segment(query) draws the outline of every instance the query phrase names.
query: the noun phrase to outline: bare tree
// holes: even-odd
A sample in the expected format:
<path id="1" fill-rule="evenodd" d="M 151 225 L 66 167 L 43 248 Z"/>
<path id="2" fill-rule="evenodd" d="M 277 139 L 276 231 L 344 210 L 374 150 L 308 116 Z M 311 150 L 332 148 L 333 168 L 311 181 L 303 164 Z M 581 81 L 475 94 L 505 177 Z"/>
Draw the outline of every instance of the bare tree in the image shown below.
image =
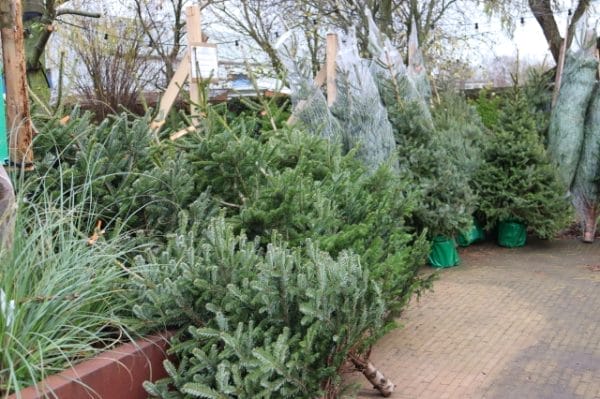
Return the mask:
<path id="1" fill-rule="evenodd" d="M 99 18 L 101 15 L 97 13 L 92 13 L 73 8 L 57 8 L 67 0 L 48 0 L 42 1 L 40 0 L 36 5 L 31 11 L 25 10 L 26 27 L 30 36 L 27 40 L 26 45 L 27 71 L 38 71 L 41 67 L 41 59 L 47 44 L 54 30 L 53 24 L 59 17 L 67 15 L 75 15 L 93 18 Z"/>
<path id="2" fill-rule="evenodd" d="M 541 27 L 555 62 L 558 62 L 560 51 L 564 38 L 561 36 L 557 20 L 558 13 L 564 11 L 566 7 L 561 7 L 559 2 L 552 0 L 528 0 L 527 5 L 538 23 Z M 515 6 L 520 4 L 520 0 L 484 0 L 483 2 L 486 8 L 489 13 L 498 15 L 505 21 L 510 22 L 506 25 L 511 25 L 511 12 Z M 567 49 L 571 46 L 577 24 L 591 7 L 591 0 L 577 0 L 575 8 L 571 12 L 572 15 L 569 24 L 566 37 L 567 43 Z"/>
<path id="3" fill-rule="evenodd" d="M 215 4 L 212 8 L 217 18 L 220 22 L 245 35 L 253 40 L 267 56 L 273 68 L 277 71 L 282 71 L 282 66 L 276 51 L 274 44 L 279 34 L 285 30 L 284 19 L 283 17 L 292 10 L 291 1 L 283 0 L 230 0 L 225 3 L 219 4 Z"/>
<path id="4" fill-rule="evenodd" d="M 99 118 L 105 118 L 108 114 L 117 112 L 121 107 L 132 110 L 136 108 L 143 91 L 155 80 L 157 74 L 149 60 L 149 51 L 143 39 L 144 33 L 134 24 L 129 21 L 116 18 L 106 18 L 105 23 L 113 29 L 116 29 L 116 33 L 108 34 L 106 29 L 102 29 L 96 24 L 86 24 L 87 29 L 77 32 L 78 38 L 71 37 L 70 41 L 83 67 L 82 73 L 75 77 L 75 87 L 78 93 L 91 103 Z"/>
<path id="5" fill-rule="evenodd" d="M 134 0 L 133 5 L 138 23 L 149 46 L 153 50 L 150 52 L 158 57 L 163 65 L 164 82 L 168 83 L 174 75 L 179 57 L 180 57 L 185 44 L 184 41 L 186 35 L 185 12 L 185 7 L 192 3 L 188 0 L 165 0 L 161 1 L 151 0 Z M 201 4 L 202 9 L 213 2 L 210 0 Z"/>

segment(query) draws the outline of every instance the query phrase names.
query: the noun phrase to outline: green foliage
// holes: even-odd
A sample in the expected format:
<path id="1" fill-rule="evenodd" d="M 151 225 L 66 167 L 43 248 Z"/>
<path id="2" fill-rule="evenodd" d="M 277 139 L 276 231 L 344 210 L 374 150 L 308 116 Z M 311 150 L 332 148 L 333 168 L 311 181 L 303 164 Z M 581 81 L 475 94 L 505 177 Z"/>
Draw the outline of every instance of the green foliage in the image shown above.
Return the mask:
<path id="1" fill-rule="evenodd" d="M 536 128 L 543 140 L 545 145 L 547 142 L 547 136 L 550 119 L 550 115 L 552 100 L 552 91 L 553 83 L 549 73 L 543 73 L 532 68 L 527 75 L 527 81 L 523 88 L 523 93 L 530 107 L 536 123 Z"/>
<path id="2" fill-rule="evenodd" d="M 525 224 L 540 238 L 550 238 L 565 225 L 568 215 L 568 205 L 554 169 L 551 165 L 536 128 L 536 122 L 530 111 L 529 105 L 522 92 L 515 88 L 502 113 L 496 130 L 488 136 L 483 154 L 484 162 L 476 175 L 474 182 L 480 201 L 480 210 L 485 216 L 488 229 L 501 221 L 514 220 Z"/>
<path id="3" fill-rule="evenodd" d="M 451 155 L 450 159 L 461 172 L 465 172 L 470 184 L 474 173 L 479 167 L 482 161 L 481 156 L 485 130 L 485 127 L 475 107 L 469 104 L 463 96 L 451 92 L 441 93 L 441 101 L 435 108 L 433 113 L 435 125 L 437 129 L 440 141 Z"/>
<path id="4" fill-rule="evenodd" d="M 46 193 L 56 199 L 72 192 L 74 203 L 81 203 L 90 218 L 104 221 L 108 226 L 109 233 L 122 225 L 127 229 L 150 235 L 165 234 L 177 228 L 177 214 L 183 207 L 193 209 L 199 205 L 196 201 L 207 194 L 189 183 L 194 181 L 188 160 L 173 147 L 154 142 L 149 130 L 149 117 L 132 117 L 127 114 L 109 117 L 97 126 L 91 121 L 92 115 L 88 113 L 82 115 L 76 108 L 72 113 L 68 122 L 63 125 L 56 117 L 48 121 L 43 126 L 44 133 L 37 136 L 34 143 L 36 153 L 46 154 L 36 165 L 36 172 L 29 179 L 43 181 Z M 40 193 L 32 192 L 33 202 Z"/>
<path id="5" fill-rule="evenodd" d="M 342 157 L 339 146 L 298 129 L 280 125 L 285 116 L 276 109 L 250 105 L 242 115 L 233 115 L 220 107 L 206 107 L 202 128 L 177 141 L 153 142 L 147 128 L 148 118 L 130 119 L 124 114 L 95 126 L 75 114 L 66 127 L 53 119 L 46 124 L 47 135 L 35 142 L 41 152 L 49 153 L 38 169 L 39 178 L 45 177 L 52 197 L 61 199 L 66 184 L 88 188 L 93 196 L 77 198 L 90 220 L 106 220 L 109 233 L 120 228 L 132 229 L 153 245 L 132 269 L 132 281 L 140 282 L 137 313 L 145 318 L 147 328 L 183 327 L 186 332 L 178 338 L 183 349 L 176 352 L 181 363 L 171 370 L 171 379 L 180 394 L 210 397 L 233 396 L 231 386 L 246 386 L 247 397 L 266 395 L 265 388 L 283 396 L 308 397 L 326 385 L 337 386 L 337 371 L 350 350 L 367 348 L 383 329 L 378 327 L 398 314 L 413 294 L 430 285 L 430 279 L 421 280 L 416 274 L 429 248 L 424 236 L 410 226 L 422 197 L 411 186 L 412 178 L 384 167 L 371 172 L 350 153 Z M 256 281 L 268 275 L 256 266 L 269 263 L 273 269 L 289 265 L 290 297 L 277 297 L 290 305 L 277 305 L 275 298 L 257 290 Z M 225 307 L 227 284 L 236 284 L 244 304 L 264 295 L 262 306 L 234 309 L 229 304 L 222 312 L 230 321 L 231 329 L 223 329 L 210 304 Z M 216 364 L 205 377 L 194 377 L 200 364 L 190 348 L 200 348 L 231 377 L 219 379 Z M 226 333 L 238 340 L 252 339 L 257 345 L 246 345 L 234 356 L 221 335 Z M 220 206 L 227 230 L 206 230 L 206 222 Z M 202 337 L 187 327 L 206 327 L 212 319 L 220 337 Z M 164 383 L 148 387 L 149 391 L 166 398 L 174 395 Z M 360 308 L 376 294 L 377 314 L 364 315 Z M 281 308 L 296 315 L 293 323 L 280 324 Z M 343 313 L 322 313 L 349 306 L 355 300 L 357 308 Z M 308 287 L 317 284 L 332 291 L 314 292 L 315 298 Z M 194 270 L 199 266 L 203 274 L 211 266 L 210 279 L 200 277 Z M 331 338 L 338 335 L 340 348 L 331 345 Z M 278 341 L 290 350 L 282 353 Z M 242 244 L 244 234 L 253 242 Z M 34 191 L 31 197 L 36 202 L 40 196 Z M 239 333 L 234 334 L 239 322 L 243 322 Z M 278 329 L 265 324 L 268 318 Z M 322 324 L 340 318 L 333 324 Z"/>
<path id="6" fill-rule="evenodd" d="M 422 199 L 419 208 L 415 210 L 415 218 L 412 224 L 422 231 L 428 231 L 430 236 L 444 235 L 451 236 L 456 232 L 464 230 L 470 226 L 474 209 L 474 197 L 469 185 L 469 171 L 460 168 L 461 164 L 453 159 L 454 154 L 450 153 L 451 147 L 446 147 L 448 141 L 443 137 L 449 135 L 448 130 L 442 136 L 421 113 L 418 106 L 412 102 L 403 102 L 395 105 L 395 109 L 389 113 L 394 116 L 393 120 L 401 167 L 405 168 L 415 178 L 413 183 L 422 193 Z"/>
<path id="7" fill-rule="evenodd" d="M 87 245 L 88 231 L 82 230 L 77 226 L 88 226 L 94 222 L 86 220 L 85 203 L 74 203 L 74 194 L 65 193 L 58 202 L 50 198 L 42 186 L 39 190 L 38 202 L 32 203 L 20 196 L 13 247 L 0 249 L 0 396 L 25 388 L 52 374 L 118 343 L 126 332 L 139 323 L 131 324 L 131 297 L 125 289 L 126 274 L 121 265 L 134 253 L 133 242 L 122 236 L 111 239 L 100 238 L 95 245 Z M 86 193 L 77 193 L 80 199 Z"/>
<path id="8" fill-rule="evenodd" d="M 478 97 L 475 101 L 475 105 L 478 113 L 479 113 L 481 120 L 485 127 L 489 129 L 495 129 L 498 123 L 500 116 L 500 110 L 503 99 L 495 93 L 484 89 L 479 91 Z"/>
<path id="9" fill-rule="evenodd" d="M 284 398 L 288 397 L 313 398 L 322 394 L 322 387 L 339 384 L 338 371 L 350 352 L 363 350 L 365 337 L 377 335 L 381 331 L 385 306 L 380 289 L 361 265 L 357 256 L 342 251 L 335 261 L 326 253 L 320 251 L 309 241 L 303 250 L 290 250 L 275 236 L 263 255 L 255 242 L 249 242 L 244 235 L 236 236 L 222 217 L 213 220 L 203 234 L 182 230 L 170 239 L 167 249 L 157 257 L 149 253 L 146 257 L 148 264 L 140 260 L 135 272 L 152 282 L 153 288 L 149 290 L 144 282 L 139 288 L 147 303 L 134 308 L 140 317 L 149 321 L 163 320 L 167 325 L 175 321 L 189 326 L 174 339 L 171 351 L 179 360 L 178 366 L 166 363 L 170 377 L 155 384 L 146 384 L 147 391 L 154 396 L 168 398 L 202 397 L 207 398 Z M 170 392 L 172 385 L 179 394 Z"/>

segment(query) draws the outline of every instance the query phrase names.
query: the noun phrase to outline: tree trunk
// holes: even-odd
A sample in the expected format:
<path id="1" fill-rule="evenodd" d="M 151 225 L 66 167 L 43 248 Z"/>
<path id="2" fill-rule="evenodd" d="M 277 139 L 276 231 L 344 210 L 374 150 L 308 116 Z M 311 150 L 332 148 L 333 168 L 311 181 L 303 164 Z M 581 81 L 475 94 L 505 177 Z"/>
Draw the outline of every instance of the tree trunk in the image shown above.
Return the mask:
<path id="1" fill-rule="evenodd" d="M 9 145 L 11 154 L 11 161 L 20 166 L 27 168 L 31 167 L 33 156 L 31 148 L 31 143 L 33 136 L 33 129 L 30 117 L 26 76 L 26 70 L 21 2 L 20 0 L 0 1 L 0 21 L 4 68 L 6 84 L 6 106 L 7 126 L 10 131 L 10 140 Z"/>
<path id="2" fill-rule="evenodd" d="M 7 247 L 7 248 L 11 246 L 14 232 L 14 222 L 15 200 L 14 192 L 11 181 L 3 166 L 0 166 L 0 248 Z"/>
<path id="3" fill-rule="evenodd" d="M 583 237 L 582 241 L 585 243 L 593 243 L 595 238 L 598 211 L 597 206 L 590 205 L 588 208 L 583 211 L 584 215 L 583 224 Z"/>
<path id="4" fill-rule="evenodd" d="M 538 23 L 542 29 L 547 42 L 555 62 L 558 64 L 560 51 L 563 39 L 560 34 L 558 26 L 553 13 L 551 0 L 528 0 L 529 6 Z M 579 0 L 570 20 L 567 32 L 567 50 L 570 46 L 573 39 L 575 28 L 578 22 L 588 9 L 591 3 L 590 0 Z"/>
<path id="5" fill-rule="evenodd" d="M 376 390 L 378 390 L 383 397 L 389 397 L 393 392 L 395 388 L 395 384 L 390 380 L 383 375 L 370 361 L 362 359 L 354 355 L 350 355 L 350 359 L 358 371 L 362 372 L 365 377 L 366 377 Z"/>
<path id="6" fill-rule="evenodd" d="M 550 0 L 528 0 L 531 11 L 542 29 L 552 55 L 556 63 L 558 63 L 562 39 L 558 26 L 554 18 Z"/>

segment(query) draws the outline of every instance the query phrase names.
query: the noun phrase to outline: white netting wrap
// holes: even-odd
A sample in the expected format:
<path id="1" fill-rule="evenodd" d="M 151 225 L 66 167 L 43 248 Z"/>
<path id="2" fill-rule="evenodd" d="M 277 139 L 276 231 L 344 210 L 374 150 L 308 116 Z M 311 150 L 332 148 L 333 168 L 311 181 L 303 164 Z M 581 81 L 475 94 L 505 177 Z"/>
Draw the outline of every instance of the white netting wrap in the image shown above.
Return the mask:
<path id="1" fill-rule="evenodd" d="M 330 111 L 323 93 L 315 84 L 312 74 L 312 70 L 307 56 L 300 53 L 298 42 L 298 37 L 292 30 L 284 34 L 275 45 L 280 59 L 287 72 L 287 77 L 292 93 L 293 119 L 308 127 L 310 131 L 335 143 L 342 143 L 342 130 L 339 123 Z"/>
<path id="2" fill-rule="evenodd" d="M 559 174 L 566 187 L 571 187 L 580 157 L 584 139 L 584 125 L 588 106 L 591 98 L 597 71 L 598 63 L 595 53 L 595 34 L 588 32 L 583 46 L 577 52 L 569 54 L 566 59 L 559 95 L 551 116 L 549 131 L 549 141 L 548 148 L 551 156 L 558 165 Z"/>
<path id="3" fill-rule="evenodd" d="M 388 119 L 387 111 L 381 101 L 379 92 L 369 68 L 369 64 L 360 58 L 354 30 L 350 30 L 348 34 L 339 34 L 339 49 L 337 60 L 337 95 L 336 100 L 332 107 L 332 111 L 343 127 L 345 149 L 358 148 L 357 154 L 371 169 L 375 169 L 384 163 L 389 162 L 392 167 L 397 168 L 396 145 L 391 124 Z"/>
<path id="4" fill-rule="evenodd" d="M 405 65 L 400 54 L 387 37 L 379 31 L 369 12 L 367 12 L 369 24 L 369 49 L 374 59 L 371 65 L 371 72 L 379 89 L 382 98 L 386 106 L 393 106 L 393 102 L 402 101 L 413 101 L 418 104 L 421 113 L 425 119 L 429 120 L 433 124 L 427 98 L 420 92 L 411 75 L 419 75 L 417 64 L 409 75 L 409 71 Z M 425 85 L 429 85 L 426 76 L 422 76 L 425 80 Z M 428 87 L 426 91 L 423 87 L 423 91 L 430 92 Z M 424 69 L 421 57 L 421 67 Z"/>

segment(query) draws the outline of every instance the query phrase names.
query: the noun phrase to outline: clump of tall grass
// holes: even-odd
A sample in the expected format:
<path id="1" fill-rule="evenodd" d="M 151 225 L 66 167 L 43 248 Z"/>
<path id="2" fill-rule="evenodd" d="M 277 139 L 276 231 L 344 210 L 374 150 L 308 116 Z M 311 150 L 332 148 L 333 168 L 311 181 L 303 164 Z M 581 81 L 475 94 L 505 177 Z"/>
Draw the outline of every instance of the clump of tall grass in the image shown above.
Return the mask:
<path id="1" fill-rule="evenodd" d="M 58 200 L 44 194 L 43 183 L 33 183 L 39 187 L 32 187 L 31 182 L 18 188 L 19 195 L 14 240 L 12 247 L 0 249 L 0 397 L 34 384 L 48 375 L 67 368 L 76 362 L 113 346 L 129 336 L 132 326 L 128 317 L 132 302 L 125 287 L 127 272 L 122 263 L 136 250 L 130 239 L 118 234 L 107 238 L 97 235 L 97 240 L 89 240 L 95 222 L 89 215 L 94 213 L 82 208 L 86 202 L 75 202 L 70 199 L 76 190 L 71 190 Z M 38 192 L 35 202 L 27 201 L 27 192 Z"/>

